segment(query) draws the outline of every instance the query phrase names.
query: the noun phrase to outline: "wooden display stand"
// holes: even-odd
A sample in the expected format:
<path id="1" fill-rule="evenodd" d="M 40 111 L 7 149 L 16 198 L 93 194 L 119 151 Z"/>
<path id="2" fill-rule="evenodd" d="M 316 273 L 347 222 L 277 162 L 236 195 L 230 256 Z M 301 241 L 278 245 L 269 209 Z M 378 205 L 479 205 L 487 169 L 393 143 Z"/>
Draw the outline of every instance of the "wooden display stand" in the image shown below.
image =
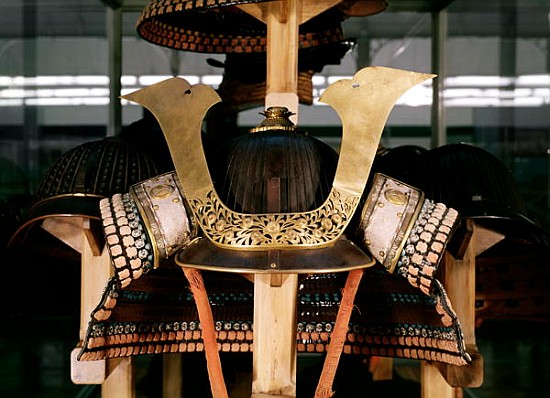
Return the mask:
<path id="1" fill-rule="evenodd" d="M 90 315 L 100 301 L 103 292 L 108 281 L 112 274 L 112 268 L 109 255 L 103 241 L 103 235 L 99 221 L 81 217 L 52 217 L 44 220 L 41 227 L 81 254 L 81 294 L 79 339 L 82 344 L 85 337 Z M 132 358 L 126 358 L 92 361 L 77 361 L 77 356 L 81 347 L 76 347 L 71 354 L 71 380 L 76 384 L 101 384 L 102 397 L 130 398 L 135 397 Z"/>
<path id="2" fill-rule="evenodd" d="M 443 364 L 421 363 L 421 393 L 423 398 L 458 398 L 460 387 L 479 387 L 483 380 L 483 360 L 478 351 L 475 340 L 475 257 L 503 239 L 503 235 L 475 224 L 474 220 L 467 220 L 467 231 L 463 244 L 456 257 L 447 252 L 441 266 L 444 282 L 450 299 L 461 322 L 467 349 L 473 360 L 471 365 L 459 367 Z M 253 398 L 279 397 L 294 397 L 296 384 L 295 318 L 296 298 L 296 283 L 290 278 L 259 274 L 255 275 L 255 306 L 254 321 L 260 324 L 255 329 L 255 351 L 253 387 Z M 45 220 L 42 227 L 81 254 L 81 316 L 79 336 L 83 342 L 90 314 L 99 301 L 104 288 L 111 275 L 110 259 L 102 241 L 97 221 L 79 217 L 59 217 Z M 76 384 L 102 384 L 102 397 L 135 397 L 133 360 L 129 358 L 79 362 L 75 359 L 80 348 L 76 347 L 71 354 L 71 379 Z M 163 397 L 182 396 L 181 369 L 182 354 L 166 354 L 163 363 Z M 392 375 L 392 358 L 379 358 L 376 368 L 371 369 L 374 379 L 390 379 Z M 287 334 L 288 345 L 283 346 L 280 331 Z M 275 328 L 269 322 L 278 323 Z"/>
<path id="3" fill-rule="evenodd" d="M 475 299 L 476 295 L 475 286 L 476 257 L 505 238 L 504 235 L 476 224 L 474 220 L 468 219 L 466 223 L 464 236 L 460 246 L 454 255 L 447 250 L 439 268 L 442 272 L 443 283 L 451 303 L 461 323 L 466 349 L 472 359 L 472 363 L 466 366 L 455 366 L 441 363 L 421 362 L 421 398 L 461 398 L 461 388 L 468 387 L 474 388 L 480 387 L 483 381 L 483 359 L 476 345 L 475 332 Z M 387 380 L 393 377 L 392 366 L 393 358 L 379 358 L 371 371 L 375 380 Z"/>
<path id="4" fill-rule="evenodd" d="M 463 387 L 480 387 L 483 381 L 483 359 L 476 345 L 475 332 L 475 299 L 476 295 L 475 286 L 476 257 L 505 238 L 504 235 L 479 225 L 469 218 L 466 222 L 466 230 L 462 245 L 454 256 L 447 250 L 440 266 L 443 273 L 443 282 L 449 298 L 461 323 L 466 348 L 472 359 L 472 363 L 466 366 L 454 366 L 440 363 L 436 364 L 422 363 L 422 398 L 455 397 L 457 393 L 456 389 Z"/>
<path id="5" fill-rule="evenodd" d="M 276 275 L 256 274 L 254 278 L 254 336 L 252 398 L 291 398 L 296 396 L 296 340 L 297 274 Z M 342 0 L 287 0 L 237 6 L 267 24 L 267 73 L 265 106 L 284 106 L 294 113 L 293 122 L 298 123 L 298 97 L 297 93 L 298 63 L 298 29 L 301 24 Z M 454 258 L 447 253 L 444 261 L 446 289 L 464 328 L 466 342 L 474 358 L 474 363 L 466 369 L 422 363 L 422 397 L 427 398 L 454 397 L 454 387 L 469 386 L 480 383 L 482 378 L 482 361 L 475 345 L 474 327 L 475 271 L 475 255 L 500 239 L 497 235 L 476 227 L 475 223 L 470 223 L 471 234 L 461 258 Z M 51 233 L 80 252 L 82 256 L 81 311 L 80 340 L 84 339 L 90 314 L 97 304 L 112 272 L 108 255 L 97 232 L 98 226 L 92 221 L 81 218 L 67 218 L 46 222 L 43 227 Z M 82 362 L 76 361 L 77 348 L 73 354 L 72 369 L 72 380 L 78 384 L 102 384 L 102 396 L 122 398 L 135 396 L 133 373 L 134 364 L 131 357 L 113 360 Z M 164 359 L 164 392 L 166 396 L 182 396 L 181 375 L 181 356 L 171 354 Z M 385 359 L 381 362 L 385 366 L 382 378 L 391 374 L 391 363 Z"/>
<path id="6" fill-rule="evenodd" d="M 113 271 L 109 254 L 105 245 L 99 221 L 81 217 L 54 217 L 45 219 L 41 227 L 81 254 L 81 286 L 80 325 L 79 336 L 80 344 L 84 341 L 91 314 L 100 301 L 102 294 Z M 80 345 L 71 351 L 71 380 L 76 384 L 101 384 L 101 392 L 103 397 L 110 398 L 135 398 L 134 361 L 132 357 L 92 361 L 78 361 L 77 356 L 81 349 Z M 182 361 L 181 354 L 163 354 L 163 397 L 168 398 L 182 396 L 182 384 L 181 375 Z"/>
<path id="7" fill-rule="evenodd" d="M 297 284 L 298 274 L 288 274 L 280 276 L 274 276 L 267 274 L 256 274 L 254 278 L 254 340 L 253 363 L 252 398 L 287 398 L 296 396 L 296 330 Z M 267 24 L 267 71 L 265 107 L 274 106 L 286 106 L 294 115 L 291 120 L 298 125 L 298 31 L 301 24 L 336 4 L 339 0 L 289 0 L 285 1 L 245 5 L 239 7 Z"/>

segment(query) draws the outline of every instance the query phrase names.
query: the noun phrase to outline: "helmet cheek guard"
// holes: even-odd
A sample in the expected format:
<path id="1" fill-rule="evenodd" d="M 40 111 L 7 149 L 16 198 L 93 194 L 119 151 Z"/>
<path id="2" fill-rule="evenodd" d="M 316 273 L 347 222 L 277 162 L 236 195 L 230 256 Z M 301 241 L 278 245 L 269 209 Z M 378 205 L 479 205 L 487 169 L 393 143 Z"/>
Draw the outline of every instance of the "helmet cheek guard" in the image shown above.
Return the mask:
<path id="1" fill-rule="evenodd" d="M 178 250 L 187 246 L 197 233 L 197 229 L 188 215 L 185 199 L 183 195 L 175 172 L 169 172 L 143 181 L 133 185 L 128 193 L 122 194 L 116 194 L 109 198 L 102 199 L 100 203 L 101 218 L 107 247 L 118 278 L 123 288 L 132 281 L 153 268 L 158 268 L 161 263 L 171 256 Z"/>
<path id="2" fill-rule="evenodd" d="M 424 193 L 418 189 L 380 173 L 376 173 L 363 210 L 357 234 L 362 246 L 368 250 L 391 273 L 396 272 L 405 277 L 415 287 L 419 288 L 426 294 L 430 293 L 435 272 L 438 266 L 458 220 L 458 211 L 424 197 Z"/>

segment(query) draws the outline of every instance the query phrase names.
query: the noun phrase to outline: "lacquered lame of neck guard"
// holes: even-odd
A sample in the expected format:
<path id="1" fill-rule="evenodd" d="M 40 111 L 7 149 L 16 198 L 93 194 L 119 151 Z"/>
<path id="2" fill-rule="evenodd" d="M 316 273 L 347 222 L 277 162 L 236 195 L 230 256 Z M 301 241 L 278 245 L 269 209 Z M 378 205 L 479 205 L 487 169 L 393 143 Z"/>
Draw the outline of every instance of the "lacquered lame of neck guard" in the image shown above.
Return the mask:
<path id="1" fill-rule="evenodd" d="M 212 88 L 204 85 L 191 85 L 182 78 L 172 78 L 125 96 L 128 100 L 137 102 L 151 111 L 157 118 L 166 138 L 183 190 L 200 226 L 207 238 L 220 247 L 235 249 L 260 250 L 294 248 L 317 248 L 331 245 L 341 236 L 353 216 L 365 187 L 385 123 L 397 99 L 408 89 L 435 75 L 378 67 L 367 67 L 357 72 L 353 78 L 337 81 L 327 88 L 320 99 L 332 107 L 342 119 L 343 129 L 339 160 L 331 191 L 326 200 L 319 208 L 308 212 L 251 214 L 239 213 L 228 208 L 219 198 L 214 188 L 201 143 L 201 126 L 206 112 L 221 99 Z"/>

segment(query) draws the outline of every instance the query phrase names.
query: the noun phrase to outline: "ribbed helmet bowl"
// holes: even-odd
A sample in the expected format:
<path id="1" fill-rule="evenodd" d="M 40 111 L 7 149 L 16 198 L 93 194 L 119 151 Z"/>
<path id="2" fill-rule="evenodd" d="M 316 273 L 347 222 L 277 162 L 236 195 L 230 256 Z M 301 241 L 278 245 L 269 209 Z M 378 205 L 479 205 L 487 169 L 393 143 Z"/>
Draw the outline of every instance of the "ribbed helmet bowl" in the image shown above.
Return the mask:
<path id="1" fill-rule="evenodd" d="M 320 206 L 326 198 L 331 188 L 338 158 L 337 153 L 328 145 L 292 125 L 288 117 L 292 114 L 284 107 L 272 107 L 265 112 L 266 118 L 259 127 L 252 129 L 250 133 L 235 138 L 216 155 L 217 162 L 213 167 L 214 183 L 221 198 L 227 206 L 236 211 L 252 214 L 274 212 L 298 212 L 311 210 Z M 275 208 L 268 203 L 276 200 Z"/>
<path id="2" fill-rule="evenodd" d="M 52 217 L 84 217 L 100 221 L 99 200 L 119 192 L 126 192 L 133 184 L 157 174 L 157 169 L 153 161 L 127 141 L 114 137 L 109 137 L 103 139 L 84 143 L 62 154 L 49 168 L 41 180 L 35 194 L 35 198 L 26 215 L 24 223 L 15 233 L 9 242 L 9 246 L 24 242 L 37 248 L 44 240 L 39 228 L 33 228 L 40 225 L 42 220 Z"/>
<path id="3" fill-rule="evenodd" d="M 536 242 L 540 241 L 544 232 L 529 218 L 526 207 L 510 172 L 502 162 L 493 154 L 481 148 L 468 144 L 458 143 L 441 146 L 428 151 L 418 158 L 418 162 L 412 165 L 411 183 L 424 191 L 426 195 L 434 200 L 443 202 L 457 209 L 462 218 L 472 218 L 489 225 L 493 228 L 509 236 L 514 236 L 521 240 Z"/>

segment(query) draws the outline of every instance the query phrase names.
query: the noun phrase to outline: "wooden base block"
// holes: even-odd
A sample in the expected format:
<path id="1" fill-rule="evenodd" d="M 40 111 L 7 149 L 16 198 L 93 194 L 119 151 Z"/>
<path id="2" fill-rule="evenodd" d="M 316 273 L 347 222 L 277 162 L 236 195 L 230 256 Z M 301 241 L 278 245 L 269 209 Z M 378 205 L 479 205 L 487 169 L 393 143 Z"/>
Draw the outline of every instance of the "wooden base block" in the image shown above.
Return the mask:
<path id="1" fill-rule="evenodd" d="M 475 346 L 467 346 L 467 352 L 471 355 L 472 361 L 469 365 L 461 366 L 457 366 L 440 363 L 436 365 L 444 379 L 445 379 L 450 386 L 455 387 L 465 387 L 476 388 L 481 386 L 483 382 L 483 365 L 484 367 L 483 357 Z"/>
<path id="2" fill-rule="evenodd" d="M 71 381 L 75 384 L 102 384 L 106 377 L 106 360 L 90 361 L 78 361 L 77 358 L 80 348 L 74 348 L 71 353 Z"/>

